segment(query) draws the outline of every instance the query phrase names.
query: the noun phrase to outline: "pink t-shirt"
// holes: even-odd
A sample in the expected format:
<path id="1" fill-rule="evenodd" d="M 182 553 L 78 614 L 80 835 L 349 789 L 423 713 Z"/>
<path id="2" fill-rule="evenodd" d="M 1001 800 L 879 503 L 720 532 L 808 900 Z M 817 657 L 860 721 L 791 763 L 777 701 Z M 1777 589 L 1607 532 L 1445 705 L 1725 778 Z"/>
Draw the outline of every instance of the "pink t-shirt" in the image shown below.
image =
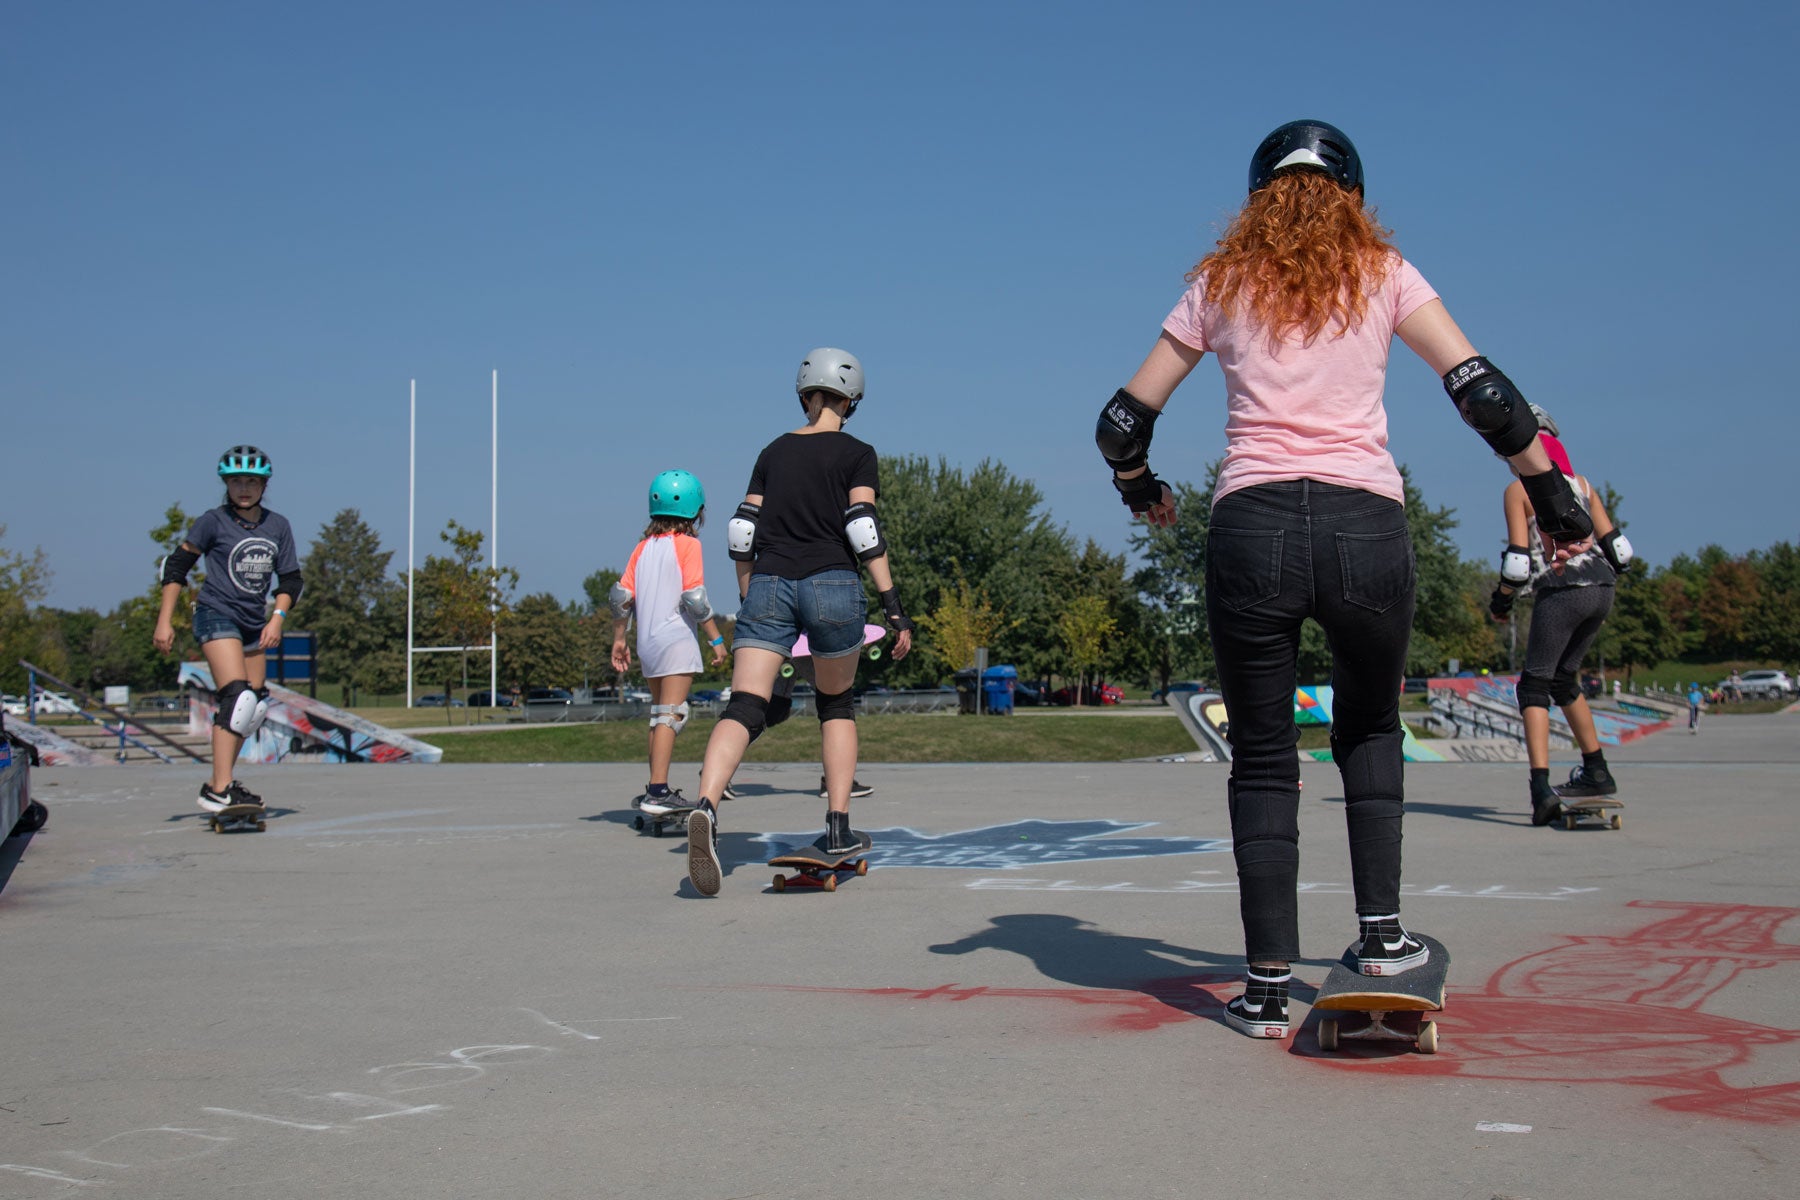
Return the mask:
<path id="1" fill-rule="evenodd" d="M 1362 323 L 1341 335 L 1331 323 L 1308 345 L 1286 340 L 1272 352 L 1265 332 L 1241 309 L 1231 320 L 1204 299 L 1205 277 L 1197 279 L 1166 318 L 1163 329 L 1185 345 L 1217 355 L 1228 387 L 1227 451 L 1215 492 L 1215 500 L 1237 490 L 1269 482 L 1304 478 L 1364 490 L 1403 502 L 1402 479 L 1387 449 L 1388 433 L 1383 396 L 1390 345 L 1396 326 L 1437 295 L 1415 267 L 1398 257 L 1381 285 L 1370 294 Z"/>

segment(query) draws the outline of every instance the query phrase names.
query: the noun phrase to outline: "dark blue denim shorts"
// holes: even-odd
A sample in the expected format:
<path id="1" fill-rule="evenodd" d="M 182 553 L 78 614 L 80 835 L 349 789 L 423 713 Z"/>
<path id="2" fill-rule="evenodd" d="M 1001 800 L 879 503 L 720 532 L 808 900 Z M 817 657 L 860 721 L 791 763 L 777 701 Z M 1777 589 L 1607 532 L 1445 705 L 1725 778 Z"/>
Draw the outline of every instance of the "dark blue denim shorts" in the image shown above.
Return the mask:
<path id="1" fill-rule="evenodd" d="M 733 648 L 751 647 L 789 655 L 800 633 L 805 632 L 812 656 L 822 659 L 841 658 L 861 651 L 868 606 L 859 573 L 848 570 L 827 570 L 798 581 L 769 575 L 752 575 L 748 592 L 738 612 L 733 639 Z"/>
<path id="2" fill-rule="evenodd" d="M 223 638 L 232 638 L 242 641 L 247 649 L 259 648 L 259 642 L 262 635 L 262 627 L 242 627 L 231 618 L 209 608 L 196 605 L 194 612 L 194 631 L 197 642 L 201 644 Z"/>

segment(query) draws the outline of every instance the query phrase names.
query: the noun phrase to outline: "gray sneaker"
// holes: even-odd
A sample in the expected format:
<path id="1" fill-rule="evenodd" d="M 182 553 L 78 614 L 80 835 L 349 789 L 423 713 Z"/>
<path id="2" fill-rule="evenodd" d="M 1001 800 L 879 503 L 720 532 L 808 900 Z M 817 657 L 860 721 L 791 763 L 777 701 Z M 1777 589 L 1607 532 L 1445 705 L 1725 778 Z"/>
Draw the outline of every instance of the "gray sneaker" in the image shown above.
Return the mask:
<path id="1" fill-rule="evenodd" d="M 697 891 L 706 896 L 717 895 L 721 886 L 722 868 L 717 852 L 716 808 L 702 801 L 690 814 L 687 825 L 689 877 Z"/>

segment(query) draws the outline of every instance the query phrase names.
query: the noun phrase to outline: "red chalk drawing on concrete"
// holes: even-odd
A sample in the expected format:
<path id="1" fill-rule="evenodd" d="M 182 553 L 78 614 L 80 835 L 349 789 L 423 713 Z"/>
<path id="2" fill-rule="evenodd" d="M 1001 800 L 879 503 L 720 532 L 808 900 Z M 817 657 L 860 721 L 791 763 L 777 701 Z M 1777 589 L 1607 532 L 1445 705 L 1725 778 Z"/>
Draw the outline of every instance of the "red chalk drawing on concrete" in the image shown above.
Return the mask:
<path id="1" fill-rule="evenodd" d="M 1325 1056 L 1308 1030 L 1294 1038 L 1293 1054 L 1332 1069 L 1576 1084 L 1632 1085 L 1660 1092 L 1650 1103 L 1667 1110 L 1769 1125 L 1800 1122 L 1800 1081 L 1734 1087 L 1722 1073 L 1751 1066 L 1760 1048 L 1800 1042 L 1800 1030 L 1776 1028 L 1702 1010 L 1743 972 L 1800 964 L 1800 946 L 1775 940 L 1780 927 L 1800 913 L 1790 908 L 1638 901 L 1629 907 L 1662 916 L 1623 936 L 1565 936 L 1560 944 L 1509 963 L 1478 988 L 1453 988 L 1441 1021 L 1443 1050 L 1429 1057 L 1368 1044 Z M 1242 985 L 1236 971 L 1157 979 L 1137 987 L 1013 988 L 970 986 L 859 989 L 779 985 L 779 990 L 842 994 L 916 1001 L 1049 1001 L 1080 1010 L 1085 1025 L 1115 1032 L 1140 1032 L 1201 1018 L 1217 1019 L 1219 1009 Z M 1046 967 L 1045 946 L 1004 945 L 991 932 L 939 950 L 958 953 L 981 944 L 1029 954 Z M 1077 939 L 1110 937 L 1068 918 L 1064 933 Z M 1152 940 L 1119 939 L 1162 955 L 1185 953 Z M 1060 963 L 1082 961 L 1059 953 Z"/>

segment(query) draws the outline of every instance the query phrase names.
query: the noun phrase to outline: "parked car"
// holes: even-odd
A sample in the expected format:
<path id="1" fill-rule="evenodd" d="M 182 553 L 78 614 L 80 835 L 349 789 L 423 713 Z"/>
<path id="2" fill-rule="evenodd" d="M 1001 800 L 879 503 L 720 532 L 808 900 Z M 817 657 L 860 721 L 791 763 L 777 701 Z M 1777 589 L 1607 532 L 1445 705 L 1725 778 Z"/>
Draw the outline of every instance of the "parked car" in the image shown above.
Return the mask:
<path id="1" fill-rule="evenodd" d="M 414 700 L 414 707 L 466 707 L 465 701 L 459 698 L 452 698 L 440 693 L 418 695 Z"/>
<path id="2" fill-rule="evenodd" d="M 1769 699 L 1778 699 L 1796 690 L 1794 683 L 1785 671 L 1774 669 L 1759 669 L 1741 672 L 1739 687 L 1743 696 Z"/>
<path id="3" fill-rule="evenodd" d="M 725 694 L 719 690 L 713 689 L 701 689 L 691 692 L 691 700 L 698 702 L 722 702 L 725 698 Z"/>
<path id="4" fill-rule="evenodd" d="M 626 688 L 623 694 L 624 700 L 645 703 L 652 702 L 651 694 L 647 689 L 639 688 Z"/>
<path id="5" fill-rule="evenodd" d="M 502 692 L 497 695 L 485 690 L 472 693 L 468 698 L 467 707 L 512 707 L 514 702 L 512 696 L 506 692 Z"/>
<path id="6" fill-rule="evenodd" d="M 1183 693 L 1196 693 L 1204 689 L 1201 681 L 1195 680 L 1186 681 L 1172 681 L 1166 690 L 1153 691 L 1150 699 L 1167 704 L 1172 703 L 1171 696 Z"/>
<path id="7" fill-rule="evenodd" d="M 534 688 L 528 691 L 525 698 L 526 704 L 570 704 L 573 698 L 572 693 L 566 689 L 558 687 Z"/>
<path id="8" fill-rule="evenodd" d="M 72 714 L 80 711 L 78 706 L 67 697 L 57 693 L 40 690 L 37 694 L 35 707 L 38 714 Z M 23 716 L 28 715 L 30 706 L 24 697 L 7 696 L 5 702 L 5 711 L 8 715 Z"/>
<path id="9" fill-rule="evenodd" d="M 1017 680 L 1014 686 L 1013 693 L 1013 701 L 1016 706 L 1040 706 L 1048 703 L 1043 691 L 1037 684 L 1024 680 Z"/>
<path id="10" fill-rule="evenodd" d="M 1124 696 L 1123 690 L 1111 684 L 1087 684 L 1082 691 L 1082 703 L 1089 706 L 1116 705 L 1122 703 Z M 1076 691 L 1074 687 L 1064 687 L 1052 693 L 1050 699 L 1053 704 L 1064 706 L 1071 706 L 1075 703 Z"/>
<path id="11" fill-rule="evenodd" d="M 1403 684 L 1403 693 L 1427 693 L 1429 689 L 1429 677 L 1405 677 Z"/>

